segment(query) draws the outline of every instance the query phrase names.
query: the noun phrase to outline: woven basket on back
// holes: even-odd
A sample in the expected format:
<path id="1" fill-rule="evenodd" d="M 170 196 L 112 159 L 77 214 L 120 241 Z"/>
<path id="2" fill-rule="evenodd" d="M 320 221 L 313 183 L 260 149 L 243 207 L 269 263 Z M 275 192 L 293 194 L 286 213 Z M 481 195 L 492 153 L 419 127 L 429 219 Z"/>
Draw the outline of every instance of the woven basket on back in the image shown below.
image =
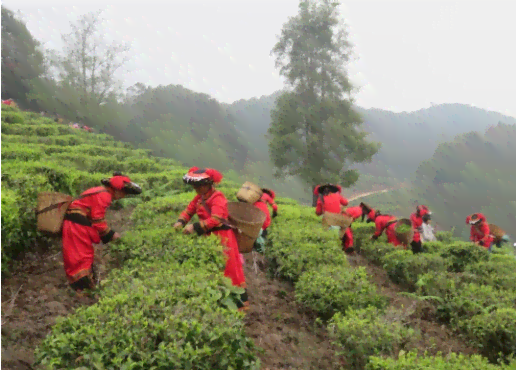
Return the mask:
<path id="1" fill-rule="evenodd" d="M 44 192 L 39 194 L 38 195 L 38 201 L 37 212 L 38 212 L 52 205 L 58 205 L 58 207 L 48 210 L 48 211 L 37 214 L 37 230 L 55 234 L 59 233 L 61 230 L 65 214 L 68 207 L 73 200 L 72 196 L 54 192 Z"/>
<path id="2" fill-rule="evenodd" d="M 497 226 L 493 224 L 489 224 L 490 233 L 494 238 L 494 242 L 496 243 L 501 241 L 503 237 L 506 233 L 504 230 Z"/>
<path id="3" fill-rule="evenodd" d="M 239 230 L 235 232 L 239 250 L 240 253 L 248 253 L 252 251 L 254 243 L 258 237 L 261 229 L 266 218 L 266 215 L 260 210 L 252 205 L 253 204 L 238 202 L 228 202 L 227 206 L 229 215 L 229 221 Z"/>
<path id="4" fill-rule="evenodd" d="M 237 193 L 236 197 L 239 201 L 248 203 L 253 204 L 259 200 L 263 196 L 263 192 L 260 187 L 250 182 L 245 182 Z"/>
<path id="5" fill-rule="evenodd" d="M 323 228 L 327 229 L 331 226 L 337 226 L 341 228 L 341 233 L 344 233 L 347 228 L 352 224 L 353 218 L 349 216 L 344 214 L 340 214 L 325 212 L 323 215 L 322 222 Z"/>
<path id="6" fill-rule="evenodd" d="M 411 243 L 413 239 L 414 233 L 414 231 L 412 227 L 412 223 L 409 219 L 403 218 L 401 219 L 400 219 L 396 222 L 395 231 L 396 236 L 401 243 L 407 245 Z M 400 225 L 405 225 L 410 226 L 410 231 L 403 233 L 398 232 L 396 228 Z"/>

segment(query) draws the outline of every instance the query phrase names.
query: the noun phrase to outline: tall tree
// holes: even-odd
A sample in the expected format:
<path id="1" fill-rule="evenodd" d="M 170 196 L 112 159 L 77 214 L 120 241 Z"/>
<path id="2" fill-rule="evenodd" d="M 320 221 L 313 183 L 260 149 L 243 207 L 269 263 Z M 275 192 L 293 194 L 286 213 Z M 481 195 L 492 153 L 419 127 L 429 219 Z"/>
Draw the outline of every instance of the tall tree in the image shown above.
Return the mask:
<path id="1" fill-rule="evenodd" d="M 78 93 L 80 110 L 78 118 L 87 119 L 96 114 L 100 106 L 109 102 L 118 101 L 122 88 L 121 81 L 116 77 L 116 73 L 120 70 L 129 59 L 128 54 L 130 47 L 128 43 L 121 43 L 116 41 L 108 42 L 105 37 L 106 33 L 102 25 L 101 11 L 87 13 L 80 17 L 75 23 L 71 23 L 71 33 L 62 35 L 64 46 L 62 53 L 54 52 L 48 53 L 52 61 L 53 71 L 57 80 L 61 86 L 74 90 Z"/>
<path id="2" fill-rule="evenodd" d="M 36 105 L 31 105 L 28 101 L 28 93 L 29 95 L 34 81 L 42 75 L 45 71 L 44 57 L 41 51 L 39 42 L 34 39 L 23 22 L 10 10 L 2 6 L 1 9 L 1 31 L 2 45 L 1 62 L 2 98 L 12 98 L 23 106 L 30 107 L 36 109 Z"/>
<path id="3" fill-rule="evenodd" d="M 337 182 L 346 187 L 350 186 L 358 180 L 358 171 L 349 169 L 353 163 L 370 161 L 379 148 L 379 144 L 365 141 L 366 133 L 358 131 L 363 119 L 352 108 L 353 100 L 351 96 L 355 89 L 349 81 L 345 67 L 351 56 L 352 47 L 347 38 L 348 34 L 339 18 L 338 1 L 328 0 L 302 0 L 299 5 L 299 13 L 284 24 L 279 40 L 270 53 L 276 55 L 276 67 L 280 67 L 280 74 L 286 78 L 288 90 L 279 97 L 275 107 L 271 113 L 271 125 L 269 129 L 269 152 L 276 169 L 275 177 L 279 177 L 281 173 L 287 175 L 298 176 L 314 188 L 317 183 L 326 182 Z"/>

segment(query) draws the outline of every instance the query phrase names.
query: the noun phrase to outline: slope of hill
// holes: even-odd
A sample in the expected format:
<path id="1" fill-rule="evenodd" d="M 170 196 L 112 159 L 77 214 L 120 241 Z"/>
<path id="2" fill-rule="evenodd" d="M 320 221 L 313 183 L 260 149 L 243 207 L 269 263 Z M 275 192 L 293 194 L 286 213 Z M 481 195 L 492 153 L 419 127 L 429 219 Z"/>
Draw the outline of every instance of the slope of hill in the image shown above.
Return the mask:
<path id="1" fill-rule="evenodd" d="M 300 206 L 290 199 L 277 198 L 281 214 L 274 219 L 264 257 L 246 256 L 246 273 L 252 307 L 246 318 L 233 309 L 239 293 L 222 274 L 224 263 L 222 248 L 216 237 L 185 236 L 170 229 L 170 225 L 195 194 L 180 181 L 185 170 L 172 161 L 149 157 L 148 152 L 133 149 L 105 135 L 94 135 L 61 126 L 38 116 L 3 107 L 2 112 L 2 238 L 2 269 L 7 262 L 13 276 L 3 275 L 2 306 L 2 365 L 32 368 L 42 365 L 52 368 L 232 368 L 255 370 L 262 368 L 297 368 L 304 369 L 353 368 L 359 370 L 441 368 L 446 362 L 447 370 L 509 370 L 510 366 L 488 364 L 514 352 L 516 313 L 512 307 L 516 301 L 512 260 L 501 252 L 489 260 L 485 250 L 467 243 L 434 243 L 426 255 L 414 256 L 408 251 L 397 251 L 382 238 L 378 243 L 367 242 L 372 225 L 356 223 L 356 244 L 364 256 L 345 257 L 335 234 L 322 228 L 312 208 Z M 145 189 L 140 198 L 124 200 L 114 206 L 123 210 L 121 219 L 108 215 L 119 231 L 129 229 L 120 241 L 99 249 L 112 259 L 100 258 L 101 270 L 107 271 L 97 297 L 87 299 L 80 310 L 72 310 L 82 305 L 69 295 L 59 262 L 59 246 L 52 247 L 47 255 L 35 254 L 34 246 L 42 240 L 36 232 L 32 210 L 38 191 L 51 190 L 75 194 L 110 174 L 114 170 L 124 170 Z M 26 259 L 20 270 L 4 256 L 18 258 L 12 251 L 30 250 L 33 259 Z M 253 266 L 255 257 L 285 283 L 267 279 L 262 270 Z M 237 185 L 226 180 L 218 187 L 233 201 Z M 417 279 L 432 279 L 436 273 L 448 277 L 430 284 L 418 284 Z M 416 296 L 403 294 L 415 285 L 434 291 L 418 291 Z M 502 280 L 485 271 L 484 266 L 494 271 L 506 270 Z M 421 351 L 418 359 L 413 352 L 397 355 L 400 349 Z M 441 298 L 437 304 L 427 304 L 428 295 Z M 500 345 L 495 348 L 484 345 L 491 337 Z M 382 261 L 385 271 L 375 267 L 373 261 Z M 444 358 L 436 352 L 459 352 Z M 438 323 L 439 318 L 447 319 L 448 329 Z M 457 283 L 452 291 L 446 283 L 451 279 Z M 463 277 L 458 271 L 464 268 L 471 272 Z M 478 308 L 489 307 L 489 313 Z"/>

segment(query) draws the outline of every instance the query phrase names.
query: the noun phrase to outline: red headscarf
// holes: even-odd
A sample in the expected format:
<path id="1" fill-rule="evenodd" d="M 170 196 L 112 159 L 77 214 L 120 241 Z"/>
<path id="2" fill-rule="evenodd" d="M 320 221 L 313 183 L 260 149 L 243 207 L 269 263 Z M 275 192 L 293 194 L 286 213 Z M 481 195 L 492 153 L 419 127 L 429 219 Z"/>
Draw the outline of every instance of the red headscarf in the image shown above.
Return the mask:
<path id="1" fill-rule="evenodd" d="M 123 190 L 126 183 L 131 183 L 131 181 L 129 177 L 125 176 L 113 176 L 109 181 L 110 186 L 117 190 Z"/>
<path id="2" fill-rule="evenodd" d="M 187 183 L 194 183 L 209 180 L 214 183 L 220 183 L 223 178 L 223 175 L 215 169 L 200 169 L 197 167 L 191 167 L 188 172 L 182 179 Z"/>

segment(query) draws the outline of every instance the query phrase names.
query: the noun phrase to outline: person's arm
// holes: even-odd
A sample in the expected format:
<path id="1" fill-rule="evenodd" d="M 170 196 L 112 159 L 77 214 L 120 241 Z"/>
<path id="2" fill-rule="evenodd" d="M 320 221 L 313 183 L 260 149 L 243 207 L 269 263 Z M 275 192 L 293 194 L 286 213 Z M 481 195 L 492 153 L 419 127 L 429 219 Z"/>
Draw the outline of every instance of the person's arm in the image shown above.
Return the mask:
<path id="1" fill-rule="evenodd" d="M 483 223 L 480 228 L 483 235 L 480 239 L 481 246 L 482 245 L 487 245 L 489 241 L 490 237 L 490 231 L 489 226 L 487 223 Z"/>
<path id="2" fill-rule="evenodd" d="M 210 201 L 211 205 L 209 205 L 211 213 L 209 218 L 205 220 L 200 221 L 193 224 L 194 231 L 200 236 L 208 232 L 212 229 L 216 227 L 222 226 L 224 218 L 223 216 L 227 207 L 227 200 L 222 196 L 216 196 Z"/>
<path id="3" fill-rule="evenodd" d="M 114 237 L 116 233 L 117 237 L 119 235 L 115 231 L 110 228 L 105 220 L 106 209 L 110 206 L 111 202 L 111 196 L 107 193 L 100 193 L 96 195 L 96 202 L 93 202 L 91 213 L 91 218 L 92 226 L 98 233 L 102 242 L 105 244 L 109 243 Z"/>
<path id="4" fill-rule="evenodd" d="M 316 208 L 316 215 L 320 216 L 321 215 L 323 214 L 323 205 L 321 197 L 319 197 L 317 201 Z"/>
<path id="5" fill-rule="evenodd" d="M 377 221 L 375 222 L 376 230 L 373 236 L 372 237 L 373 240 L 375 240 L 379 238 L 383 232 L 383 223 L 379 221 Z"/>
<path id="6" fill-rule="evenodd" d="M 178 223 L 182 225 L 184 227 L 196 213 L 196 207 L 200 196 L 198 195 L 194 197 L 194 198 L 180 215 L 176 223 L 177 224 Z"/>
<path id="7" fill-rule="evenodd" d="M 348 206 L 349 203 L 347 199 L 341 196 L 340 199 L 340 204 L 344 206 Z"/>

